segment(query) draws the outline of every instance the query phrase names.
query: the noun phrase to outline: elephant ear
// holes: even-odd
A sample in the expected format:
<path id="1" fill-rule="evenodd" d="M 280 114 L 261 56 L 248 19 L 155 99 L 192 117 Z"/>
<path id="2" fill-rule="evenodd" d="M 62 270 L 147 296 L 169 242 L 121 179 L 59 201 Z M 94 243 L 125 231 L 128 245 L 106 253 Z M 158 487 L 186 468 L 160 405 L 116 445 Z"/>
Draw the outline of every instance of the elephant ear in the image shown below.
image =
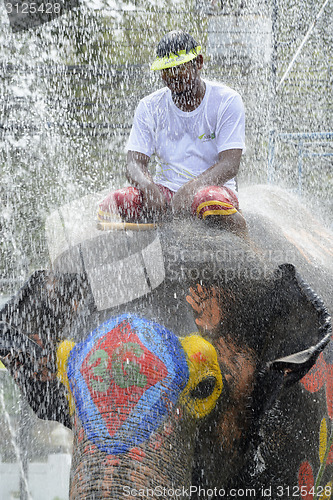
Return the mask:
<path id="1" fill-rule="evenodd" d="M 312 367 L 320 353 L 325 347 L 329 341 L 332 330 L 331 326 L 330 317 L 322 301 L 314 292 L 301 278 L 296 271 L 294 266 L 289 263 L 279 266 L 275 274 L 275 283 L 272 292 L 269 316 L 270 331 L 266 338 L 264 346 L 260 356 L 261 360 L 261 366 L 271 370 L 279 370 L 284 369 L 285 375 L 299 373 L 299 379 Z"/>
<path id="2" fill-rule="evenodd" d="M 0 310 L 0 356 L 9 372 L 14 378 L 21 392 L 36 415 L 41 419 L 57 421 L 70 428 L 72 424 L 70 415 L 66 389 L 59 380 L 41 380 L 38 375 L 38 358 L 45 356 L 45 349 L 47 349 L 47 363 L 51 370 L 55 370 L 54 361 L 57 337 L 60 333 L 61 328 L 70 316 L 73 301 L 83 296 L 84 286 L 83 279 L 75 275 L 68 275 L 58 276 L 50 275 L 45 271 L 35 271 L 21 289 Z M 41 345 L 37 344 L 33 335 L 37 335 Z"/>
<path id="3" fill-rule="evenodd" d="M 266 333 L 263 349 L 259 354 L 259 364 L 255 379 L 250 408 L 252 417 L 247 436 L 243 443 L 244 451 L 248 457 L 245 461 L 247 468 L 239 473 L 245 483 L 250 483 L 257 470 L 261 455 L 259 448 L 260 444 L 264 442 L 265 436 L 262 431 L 262 424 L 265 420 L 267 413 L 277 401 L 282 391 L 290 388 L 303 378 L 316 362 L 319 356 L 330 343 L 332 331 L 330 317 L 322 301 L 306 283 L 300 278 L 293 265 L 289 264 L 280 265 L 275 274 L 275 283 L 271 290 L 266 312 L 266 322 L 270 327 L 270 333 Z"/>
<path id="4" fill-rule="evenodd" d="M 271 309 L 269 315 L 269 322 L 271 326 L 271 333 L 267 336 L 264 347 L 260 355 L 260 359 L 252 401 L 252 407 L 255 414 L 260 415 L 271 407 L 283 387 L 289 387 L 304 377 L 316 362 L 319 355 L 329 343 L 332 331 L 330 317 L 322 301 L 300 277 L 296 272 L 294 266 L 289 263 L 279 266 L 275 276 L 275 284 L 271 299 Z"/>
<path id="5" fill-rule="evenodd" d="M 300 301 L 303 305 L 303 315 L 301 308 L 300 311 L 302 317 L 298 319 L 299 314 L 296 310 L 296 321 L 300 321 L 302 338 L 306 341 L 311 340 L 313 335 L 317 336 L 318 342 L 307 348 L 282 357 L 267 363 L 267 370 L 282 372 L 284 375 L 284 385 L 291 385 L 301 379 L 312 367 L 315 363 L 320 353 L 323 351 L 330 341 L 332 331 L 330 317 L 322 301 L 314 292 L 300 277 L 296 272 L 294 266 L 289 264 L 284 264 L 278 268 L 283 276 L 282 283 L 288 283 L 287 289 L 293 287 L 300 297 Z"/>

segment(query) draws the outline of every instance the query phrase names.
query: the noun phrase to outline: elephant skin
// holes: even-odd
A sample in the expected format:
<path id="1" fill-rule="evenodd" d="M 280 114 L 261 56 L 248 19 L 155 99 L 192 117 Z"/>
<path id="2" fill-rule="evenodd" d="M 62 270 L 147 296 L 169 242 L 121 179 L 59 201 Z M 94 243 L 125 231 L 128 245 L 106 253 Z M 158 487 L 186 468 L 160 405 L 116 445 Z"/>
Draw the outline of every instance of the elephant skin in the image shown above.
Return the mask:
<path id="1" fill-rule="evenodd" d="M 57 340 L 71 338 L 77 344 L 68 354 L 68 377 L 72 403 L 68 403 L 66 385 L 58 380 L 38 380 L 30 373 L 38 371 L 42 363 L 25 356 L 23 369 L 15 356 L 8 356 L 7 364 L 39 417 L 58 420 L 74 430 L 74 446 L 71 479 L 71 498 L 137 498 L 128 488 L 143 492 L 150 488 L 159 488 L 160 498 L 171 498 L 172 488 L 180 490 L 183 498 L 200 498 L 198 487 L 212 490 L 215 498 L 233 498 L 247 495 L 257 498 L 301 498 L 301 491 L 309 496 L 317 477 L 319 488 L 329 487 L 332 476 L 331 428 L 333 362 L 329 316 L 321 300 L 303 281 L 291 263 L 281 265 L 268 257 L 254 237 L 249 241 L 198 221 L 178 220 L 165 225 L 158 231 L 164 262 L 164 280 L 142 296 L 103 310 L 97 307 L 86 274 L 73 272 L 65 274 L 37 273 L 2 312 L 3 321 L 30 335 L 36 332 L 48 355 L 49 371 L 55 373 Z M 265 218 L 256 216 L 256 224 L 265 227 Z M 287 244 L 277 231 L 281 250 Z M 315 276 L 308 261 L 309 276 Z M 250 235 L 256 230 L 249 224 Z M 324 284 L 326 294 L 330 285 Z"/>

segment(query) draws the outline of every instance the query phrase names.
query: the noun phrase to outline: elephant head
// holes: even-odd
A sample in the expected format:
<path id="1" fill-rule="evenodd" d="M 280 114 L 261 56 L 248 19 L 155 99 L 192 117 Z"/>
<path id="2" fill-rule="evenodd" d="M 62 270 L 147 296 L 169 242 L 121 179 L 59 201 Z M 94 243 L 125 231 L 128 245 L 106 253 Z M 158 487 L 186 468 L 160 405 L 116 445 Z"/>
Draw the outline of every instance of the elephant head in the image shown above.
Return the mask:
<path id="1" fill-rule="evenodd" d="M 51 288 L 52 298 L 46 323 L 39 321 L 38 328 L 48 339 L 50 331 L 57 328 L 57 314 L 52 314 L 52 305 L 56 296 L 56 311 L 62 311 L 62 300 L 68 316 L 62 331 L 72 331 L 73 344 L 61 347 L 53 355 L 53 364 L 58 367 L 58 381 L 45 381 L 38 387 L 48 404 L 38 406 L 33 378 L 21 384 L 40 417 L 56 419 L 72 427 L 74 432 L 74 447 L 70 498 L 135 498 L 139 490 L 158 492 L 160 498 L 170 499 L 172 489 L 195 498 L 197 487 L 218 488 L 224 498 L 232 498 L 231 490 L 246 484 L 263 487 L 296 484 L 300 463 L 316 461 L 313 450 L 320 423 L 327 412 L 326 397 L 318 388 L 315 399 L 302 382 L 307 372 L 318 371 L 318 362 L 329 352 L 330 326 L 324 305 L 302 281 L 292 265 L 281 266 L 274 271 L 249 244 L 232 235 L 196 224 L 186 224 L 186 231 L 182 225 L 164 228 L 161 236 L 166 278 L 143 296 L 107 310 L 96 310 L 86 276 L 70 274 L 65 277 L 42 278 L 45 289 Z M 4 313 L 8 324 L 14 316 L 19 319 L 23 301 L 16 300 Z M 40 307 L 32 300 L 30 307 L 37 312 L 32 317 L 40 317 Z M 299 412 L 299 404 L 303 404 L 305 411 Z M 69 284 L 76 295 L 68 292 Z M 23 321 L 22 330 L 28 330 Z"/>
<path id="2" fill-rule="evenodd" d="M 211 412 L 221 394 L 223 383 L 215 349 L 200 336 L 194 335 L 181 339 L 161 325 L 137 316 L 120 315 L 103 323 L 82 342 L 75 346 L 69 356 L 67 373 L 75 403 L 75 450 L 73 460 L 71 498 L 85 498 L 84 494 L 97 471 L 91 469 L 91 463 L 95 462 L 99 472 L 99 496 L 111 498 L 125 498 L 127 489 L 134 485 L 138 489 L 164 487 L 169 489 L 176 486 L 190 484 L 197 422 Z"/>

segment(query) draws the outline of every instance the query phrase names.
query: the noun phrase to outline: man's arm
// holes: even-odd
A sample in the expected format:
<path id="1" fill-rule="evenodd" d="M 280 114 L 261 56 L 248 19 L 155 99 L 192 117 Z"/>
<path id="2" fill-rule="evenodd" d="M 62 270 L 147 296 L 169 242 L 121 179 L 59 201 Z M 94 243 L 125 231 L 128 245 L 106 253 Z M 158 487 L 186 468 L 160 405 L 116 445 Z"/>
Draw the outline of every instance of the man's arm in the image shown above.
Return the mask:
<path id="1" fill-rule="evenodd" d="M 147 168 L 149 160 L 149 156 L 135 151 L 128 151 L 127 158 L 127 179 L 142 192 L 145 205 L 148 210 L 159 213 L 166 211 L 166 200 L 154 182 L 152 177 Z"/>
<path id="2" fill-rule="evenodd" d="M 231 149 L 219 153 L 219 158 L 218 162 L 194 179 L 188 182 L 180 188 L 174 196 L 172 202 L 172 207 L 174 212 L 185 211 L 190 211 L 194 196 L 201 187 L 216 185 L 222 186 L 229 180 L 236 176 L 238 172 L 243 149 Z"/>

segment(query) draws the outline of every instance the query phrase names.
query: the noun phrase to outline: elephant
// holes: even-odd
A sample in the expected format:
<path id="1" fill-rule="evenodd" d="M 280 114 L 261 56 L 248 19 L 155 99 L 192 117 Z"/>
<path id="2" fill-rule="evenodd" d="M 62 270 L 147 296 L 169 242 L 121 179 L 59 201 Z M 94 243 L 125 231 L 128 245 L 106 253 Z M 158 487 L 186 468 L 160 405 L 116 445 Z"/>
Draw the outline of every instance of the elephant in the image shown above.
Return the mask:
<path id="1" fill-rule="evenodd" d="M 68 234 L 62 238 L 67 250 L 51 249 L 52 271 L 37 271 L 1 312 L 2 343 L 0 353 L 32 408 L 40 418 L 57 420 L 73 430 L 74 438 L 70 491 L 70 499 L 159 497 L 164 498 L 236 498 L 246 496 L 257 498 L 330 498 L 332 485 L 333 358 L 330 317 L 323 302 L 296 271 L 295 263 L 305 272 L 307 281 L 324 295 L 329 309 L 332 298 L 324 267 L 312 266 L 308 256 L 303 267 L 304 250 L 282 234 L 281 227 L 272 234 L 272 222 L 263 215 L 243 209 L 249 228 L 249 238 L 223 231 L 208 221 L 178 219 L 164 223 L 158 230 L 91 232 L 86 240 L 79 239 L 77 232 L 70 245 Z M 278 239 L 281 250 L 278 257 L 266 256 L 270 236 L 273 247 Z M 288 263 L 278 262 L 287 245 L 295 247 Z M 12 338 L 16 339 L 15 348 L 8 347 Z"/>

